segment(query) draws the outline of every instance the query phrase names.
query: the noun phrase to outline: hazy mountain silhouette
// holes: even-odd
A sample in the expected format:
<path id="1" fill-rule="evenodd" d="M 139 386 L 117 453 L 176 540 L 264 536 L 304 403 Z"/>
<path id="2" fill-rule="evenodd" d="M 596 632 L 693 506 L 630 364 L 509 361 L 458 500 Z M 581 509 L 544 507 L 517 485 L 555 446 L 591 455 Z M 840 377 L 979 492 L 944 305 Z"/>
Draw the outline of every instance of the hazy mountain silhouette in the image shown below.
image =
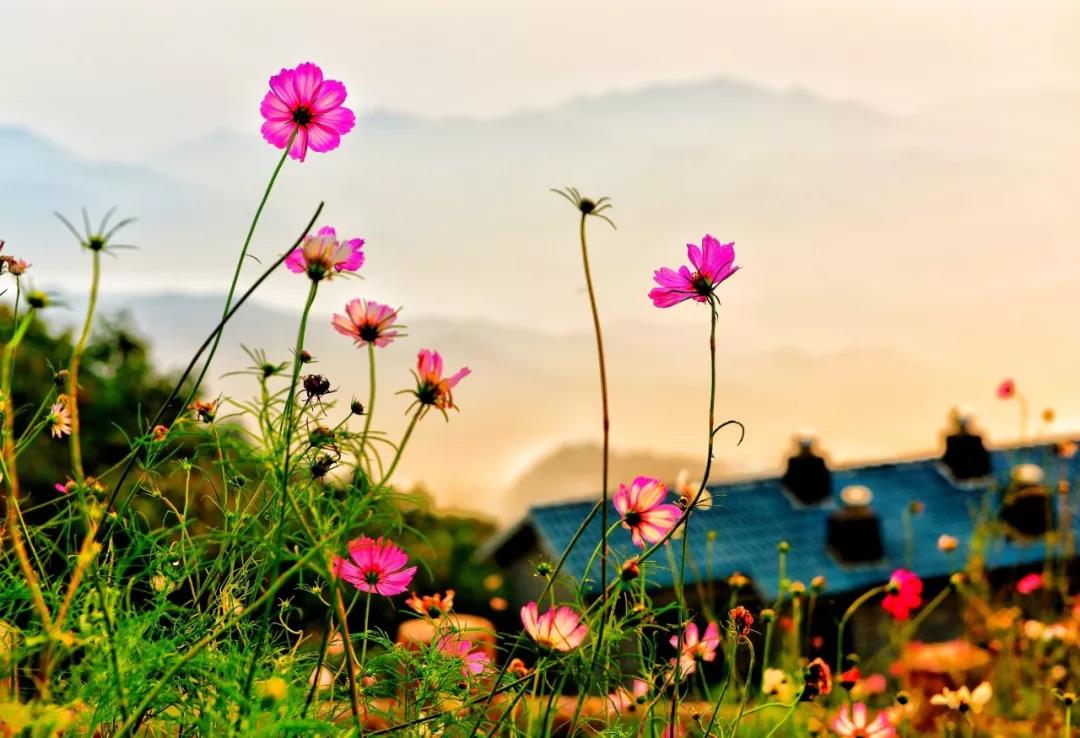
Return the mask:
<path id="1" fill-rule="evenodd" d="M 544 473 L 527 471 L 556 450 L 600 441 L 595 358 L 576 238 L 576 213 L 546 189 L 567 183 L 614 198 L 617 233 L 599 222 L 590 229 L 591 251 L 610 354 L 614 446 L 621 455 L 640 449 L 680 458 L 699 454 L 705 413 L 707 312 L 693 304 L 658 312 L 646 298 L 654 267 L 681 263 L 686 242 L 708 231 L 736 241 L 742 271 L 724 286 L 719 332 L 719 414 L 748 424 L 744 446 L 722 438 L 717 455 L 726 473 L 776 469 L 796 428 L 815 426 L 837 462 L 932 450 L 949 406 L 972 404 L 995 436 L 1008 441 L 1017 428 L 1015 406 L 994 401 L 991 390 L 1002 374 L 1015 375 L 1034 405 L 1055 405 L 1063 427 L 1080 427 L 1080 392 L 1073 379 L 1080 356 L 1069 326 L 1080 305 L 1080 277 L 1074 267 L 1080 173 L 1080 97 L 1069 93 L 950 102 L 905 117 L 797 90 L 777 91 L 721 80 L 584 97 L 555 107 L 488 119 L 431 118 L 361 110 L 357 128 L 336 152 L 287 163 L 252 246 L 242 286 L 291 242 L 319 199 L 328 201 L 322 222 L 367 239 L 364 281 L 337 280 L 321 285 L 310 343 L 341 398 L 366 394 L 364 356 L 328 328 L 328 314 L 358 295 L 403 306 L 409 337 L 380 354 L 380 388 L 407 389 L 416 349 L 438 348 L 452 368 L 466 363 L 475 371 L 458 393 L 462 413 L 425 421 L 402 473 L 430 484 L 441 502 L 513 515 L 522 503 L 514 482 L 542 490 Z M 179 365 L 215 322 L 226 287 L 249 217 L 276 159 L 253 122 L 246 133 L 219 131 L 179 143 L 136 166 L 94 161 L 53 145 L 21 127 L 0 127 L 0 234 L 12 252 L 33 262 L 32 282 L 77 296 L 86 288 L 88 261 L 49 212 L 74 213 L 85 203 L 97 217 L 111 204 L 140 219 L 124 237 L 141 248 L 105 262 L 104 287 L 113 308 L 128 306 L 164 361 Z M 230 329 L 213 377 L 246 364 L 239 342 L 288 358 L 306 283 L 302 276 L 276 274 Z M 386 394 L 379 401 L 388 433 L 401 429 L 407 399 Z M 549 493 L 582 486 L 558 477 Z M 251 391 L 235 377 L 215 386 Z"/>

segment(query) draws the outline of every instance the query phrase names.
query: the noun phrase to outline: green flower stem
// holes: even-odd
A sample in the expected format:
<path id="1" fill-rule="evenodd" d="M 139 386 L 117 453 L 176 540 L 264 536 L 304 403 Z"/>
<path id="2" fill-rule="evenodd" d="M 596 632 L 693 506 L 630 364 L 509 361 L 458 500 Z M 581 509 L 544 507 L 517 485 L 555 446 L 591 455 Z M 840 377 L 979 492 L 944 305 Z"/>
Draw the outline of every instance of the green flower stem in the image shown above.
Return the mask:
<path id="1" fill-rule="evenodd" d="M 357 455 L 357 466 L 359 467 L 363 457 L 369 434 L 375 405 L 376 393 L 375 348 L 374 343 L 368 341 L 369 379 L 369 389 L 368 404 L 365 410 L 365 418 L 363 430 Z M 369 483 L 374 470 L 373 465 L 369 465 L 368 476 Z"/>
<path id="2" fill-rule="evenodd" d="M 788 711 L 782 718 L 765 736 L 765 738 L 770 738 L 793 716 L 801 701 L 804 688 L 789 707 Z"/>
<path id="3" fill-rule="evenodd" d="M 247 232 L 232 278 L 223 311 L 223 321 L 229 313 L 239 279 L 253 235 L 277 178 L 286 160 L 297 131 L 294 130 L 268 182 Z M 218 332 L 215 337 L 202 368 L 184 403 L 185 408 L 191 403 L 203 381 L 215 355 L 221 339 L 222 333 Z"/>
<path id="4" fill-rule="evenodd" d="M 735 658 L 737 653 L 738 639 L 731 639 L 731 644 L 725 653 L 726 661 L 725 678 L 719 695 L 714 704 L 711 718 L 705 731 L 706 736 L 710 735 L 712 729 L 720 712 L 723 701 L 734 674 L 735 670 Z M 752 674 L 753 669 L 751 663 L 751 670 L 747 673 Z M 751 659 L 754 650 L 751 647 Z"/>
<path id="5" fill-rule="evenodd" d="M 348 616 L 340 590 L 335 581 L 334 592 L 334 603 L 337 610 L 343 646 L 346 652 L 347 670 L 347 677 L 349 684 L 350 705 L 355 726 L 358 732 L 362 732 L 360 701 L 357 680 L 359 668 L 347 622 Z M 370 593 L 368 593 L 367 604 L 365 615 L 364 654 L 361 658 L 362 663 L 366 658 L 366 649 L 368 638 L 368 620 L 370 609 Z"/>
<path id="6" fill-rule="evenodd" d="M 3 417 L 2 436 L 2 454 L 4 466 L 4 476 L 8 489 L 6 504 L 7 525 L 14 550 L 27 585 L 30 591 L 32 603 L 39 616 L 46 631 L 52 635 L 54 628 L 49 609 L 45 602 L 38 578 L 33 569 L 21 531 L 21 518 L 19 511 L 20 486 L 16 465 L 14 429 L 14 404 L 12 394 L 12 370 L 15 352 L 33 321 L 36 311 L 31 309 L 20 321 L 5 349 L 0 367 L 0 400 Z M 41 687 L 43 700 L 48 697 L 48 683 L 42 682 Z"/>
<path id="7" fill-rule="evenodd" d="M 838 627 L 838 633 L 837 654 L 835 671 L 838 675 L 843 672 L 843 638 L 846 625 L 848 621 L 861 606 L 877 595 L 885 591 L 887 586 L 879 586 L 869 590 L 859 597 L 847 608 L 840 621 Z"/>
<path id="8" fill-rule="evenodd" d="M 69 437 L 70 452 L 75 482 L 81 491 L 85 477 L 82 457 L 78 400 L 78 380 L 81 363 L 87 341 L 90 334 L 97 302 L 100 277 L 100 250 L 92 250 L 92 276 L 87 311 L 81 334 L 72 354 L 68 370 L 68 408 L 70 412 L 71 431 Z"/>
<path id="9" fill-rule="evenodd" d="M 1072 709 L 1071 705 L 1065 705 L 1065 715 L 1064 719 L 1063 738 L 1072 738 L 1072 727 L 1071 729 L 1072 721 Z"/>
<path id="10" fill-rule="evenodd" d="M 256 611 L 265 603 L 271 601 L 274 596 L 285 584 L 291 576 L 302 568 L 321 550 L 322 545 L 312 547 L 291 566 L 279 575 L 253 603 L 250 608 L 228 619 L 184 651 L 146 694 L 128 718 L 120 726 L 115 734 L 115 738 L 126 738 L 133 734 L 161 692 L 167 687 L 173 685 L 173 677 L 205 648 L 217 640 L 221 635 L 234 627 L 252 612 Z"/>
<path id="11" fill-rule="evenodd" d="M 698 492 L 673 527 L 655 547 L 667 542 L 680 525 L 684 526 L 683 530 L 680 568 L 677 581 L 678 605 L 680 629 L 678 635 L 677 654 L 682 653 L 687 609 L 683 594 L 689 537 L 688 523 L 689 517 L 707 485 L 711 470 L 715 435 L 716 373 L 716 329 L 718 316 L 715 298 L 710 295 L 708 302 L 710 309 L 710 334 L 709 343 L 710 393 L 709 398 L 707 454 L 705 468 Z M 675 726 L 678 707 L 679 694 L 677 688 L 672 695 L 671 718 L 671 725 Z M 677 655 L 675 669 L 676 682 L 678 680 L 679 662 Z M 644 561 L 652 549 L 639 557 L 639 562 Z"/>
<path id="12" fill-rule="evenodd" d="M 320 202 L 305 228 L 289 249 L 282 254 L 271 264 L 236 302 L 199 347 L 148 425 L 149 429 L 161 422 L 170 406 L 179 394 L 184 384 L 193 371 L 201 356 L 224 329 L 226 325 L 250 297 L 261 285 L 285 260 L 291 252 L 303 242 L 321 213 L 325 203 Z M 113 509 L 125 481 L 138 460 L 138 447 L 130 452 L 116 466 L 123 465 L 119 475 L 104 509 L 108 510 Z M 98 529 L 106 531 L 98 538 L 105 541 L 109 540 L 115 527 L 115 521 L 123 519 L 123 514 L 134 495 L 134 490 L 116 509 L 116 515 Z M 185 401 L 173 418 L 179 417 L 187 408 L 189 401 Z"/>
<path id="13" fill-rule="evenodd" d="M 593 566 L 600 551 L 603 542 L 602 541 L 597 544 L 589 558 L 586 568 L 584 570 L 586 578 L 587 577 Z M 605 538 L 609 537 L 621 523 L 621 520 L 612 524 L 606 532 Z M 579 593 L 583 592 L 584 588 L 584 578 L 579 588 Z"/>
<path id="14" fill-rule="evenodd" d="M 606 604 L 608 594 L 607 589 L 608 579 L 608 550 L 607 552 L 609 501 L 608 485 L 609 480 L 610 420 L 607 378 L 604 348 L 600 319 L 591 273 L 586 236 L 586 222 L 589 214 L 583 211 L 579 223 L 579 237 L 584 275 L 593 323 L 597 353 L 602 405 L 602 430 L 603 434 L 601 495 L 601 538 L 600 542 L 601 592 Z M 607 616 L 602 614 L 597 633 L 597 654 L 603 640 Z M 606 613 L 606 607 L 601 611 Z"/>
<path id="15" fill-rule="evenodd" d="M 391 478 L 399 463 L 406 445 L 410 438 L 421 416 L 425 412 L 422 406 L 412 417 L 400 443 L 397 448 L 396 452 L 391 464 L 384 474 L 378 486 L 383 487 Z"/>
<path id="16" fill-rule="evenodd" d="M 743 717 L 746 713 L 746 707 L 750 691 L 750 683 L 755 665 L 754 661 L 755 657 L 755 651 L 751 642 L 747 641 L 749 658 L 748 670 L 747 672 L 748 678 L 741 698 L 739 710 L 733 722 L 729 735 L 733 738 L 737 735 L 740 724 Z"/>
<path id="17" fill-rule="evenodd" d="M 765 672 L 770 663 L 770 656 L 772 639 L 775 625 L 774 621 L 770 620 L 766 625 L 763 641 L 763 655 L 761 667 L 761 685 L 763 690 Z"/>
<path id="18" fill-rule="evenodd" d="M 362 646 L 360 661 L 361 667 L 366 666 L 366 656 L 368 643 L 370 635 L 369 627 L 371 604 L 371 593 L 367 591 L 365 600 L 364 619 L 364 638 Z"/>
<path id="19" fill-rule="evenodd" d="M 281 562 L 282 540 L 289 500 L 290 457 L 293 428 L 293 409 L 297 385 L 302 364 L 301 357 L 308 319 L 318 288 L 318 281 L 312 280 L 299 325 L 296 342 L 291 380 L 282 415 L 283 431 L 282 465 L 280 471 L 281 497 L 278 519 L 272 543 L 269 551 L 273 552 L 272 580 L 277 578 Z M 243 691 L 245 697 L 249 697 L 255 674 L 269 630 L 272 607 L 271 603 L 267 603 L 256 635 Z M 265 572 L 265 565 L 260 567 L 256 581 L 261 581 Z M 237 726 L 247 710 L 242 708 L 237 717 Z"/>

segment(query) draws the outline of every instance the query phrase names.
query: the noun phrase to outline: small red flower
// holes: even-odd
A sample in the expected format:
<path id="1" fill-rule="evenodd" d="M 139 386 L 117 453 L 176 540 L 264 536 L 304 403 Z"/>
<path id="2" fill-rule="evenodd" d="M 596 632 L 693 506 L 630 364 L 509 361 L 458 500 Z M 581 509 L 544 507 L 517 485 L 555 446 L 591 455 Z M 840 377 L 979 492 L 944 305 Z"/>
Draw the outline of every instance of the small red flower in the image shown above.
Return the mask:
<path id="1" fill-rule="evenodd" d="M 731 621 L 732 628 L 738 637 L 748 637 L 754 619 L 749 610 L 742 606 L 737 606 L 729 611 L 728 615 Z"/>
<path id="2" fill-rule="evenodd" d="M 1016 386 L 1014 380 L 1010 378 L 1007 378 L 1001 381 L 996 390 L 997 397 L 1001 399 L 1011 399 L 1016 394 Z"/>
<path id="3" fill-rule="evenodd" d="M 921 579 L 911 572 L 903 569 L 897 569 L 892 575 L 888 584 L 886 597 L 882 601 L 882 608 L 890 613 L 895 620 L 903 621 L 908 619 L 912 610 L 921 606 L 923 586 Z"/>
<path id="4" fill-rule="evenodd" d="M 824 696 L 830 694 L 832 689 L 832 677 L 831 670 L 827 663 L 821 658 L 816 658 L 808 663 L 804 672 L 804 687 L 801 699 L 808 702 L 819 696 Z"/>
<path id="5" fill-rule="evenodd" d="M 1023 595 L 1028 595 L 1043 588 L 1044 584 L 1044 579 L 1042 575 L 1037 573 L 1031 573 L 1023 577 L 1017 582 L 1016 587 L 1017 592 Z"/>

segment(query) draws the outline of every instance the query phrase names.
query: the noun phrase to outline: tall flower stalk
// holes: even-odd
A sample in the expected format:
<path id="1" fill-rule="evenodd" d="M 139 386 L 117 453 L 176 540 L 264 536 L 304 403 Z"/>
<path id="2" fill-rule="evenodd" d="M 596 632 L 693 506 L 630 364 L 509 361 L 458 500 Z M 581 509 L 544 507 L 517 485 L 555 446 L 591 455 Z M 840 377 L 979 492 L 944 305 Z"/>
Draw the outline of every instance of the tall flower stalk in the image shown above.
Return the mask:
<path id="1" fill-rule="evenodd" d="M 131 248 L 131 246 L 114 244 L 110 241 L 118 231 L 133 222 L 133 218 L 123 219 L 109 228 L 109 222 L 114 212 L 115 207 L 106 213 L 96 231 L 91 229 L 87 211 L 83 208 L 82 213 L 85 232 L 80 234 L 69 220 L 56 212 L 57 217 L 78 240 L 81 247 L 90 251 L 92 256 L 91 283 L 86 314 L 80 336 L 73 350 L 68 369 L 67 396 L 71 430 L 69 441 L 73 475 L 78 487 L 82 487 L 85 480 L 81 443 L 81 429 L 78 398 L 79 388 L 79 372 L 86 345 L 91 332 L 97 303 L 100 278 L 100 259 L 102 252 L 111 249 Z"/>
<path id="2" fill-rule="evenodd" d="M 602 411 L 601 507 L 600 560 L 601 591 L 603 600 L 593 659 L 594 665 L 601 651 L 607 617 L 608 552 L 607 541 L 609 530 L 608 516 L 609 512 L 609 492 L 610 419 L 607 375 L 602 330 L 590 265 L 586 231 L 589 216 L 600 218 L 615 228 L 614 222 L 603 213 L 612 207 L 609 198 L 603 196 L 597 200 L 582 197 L 576 188 L 568 187 L 564 190 L 552 190 L 567 200 L 580 211 L 579 228 L 579 237 L 583 270 L 593 325 L 597 354 Z"/>

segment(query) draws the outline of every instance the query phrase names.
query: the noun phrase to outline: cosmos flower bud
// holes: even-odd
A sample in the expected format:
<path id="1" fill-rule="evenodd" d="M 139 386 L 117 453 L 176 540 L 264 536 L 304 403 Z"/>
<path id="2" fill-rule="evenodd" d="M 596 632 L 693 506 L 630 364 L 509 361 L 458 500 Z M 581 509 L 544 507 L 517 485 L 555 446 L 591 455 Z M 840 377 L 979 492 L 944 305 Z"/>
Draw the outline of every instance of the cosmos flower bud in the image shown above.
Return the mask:
<path id="1" fill-rule="evenodd" d="M 537 564 L 535 568 L 535 573 L 537 576 L 548 577 L 553 573 L 553 568 L 549 562 L 543 561 Z"/>
<path id="2" fill-rule="evenodd" d="M 628 582 L 635 580 L 640 576 L 640 567 L 636 557 L 627 560 L 622 566 L 621 577 L 623 581 Z"/>
<path id="3" fill-rule="evenodd" d="M 311 397 L 321 397 L 330 392 L 330 380 L 319 374 L 311 374 L 304 377 L 303 382 L 304 391 Z"/>
<path id="4" fill-rule="evenodd" d="M 311 353 L 305 349 L 300 351 L 300 362 L 303 364 L 307 364 L 313 362 L 314 358 Z"/>
<path id="5" fill-rule="evenodd" d="M 781 554 L 787 554 L 790 550 L 790 546 L 789 542 L 782 540 L 777 545 L 777 551 Z"/>
<path id="6" fill-rule="evenodd" d="M 27 301 L 30 306 L 35 309 L 44 309 L 49 303 L 49 299 L 46 293 L 36 290 L 30 292 L 27 296 Z"/>
<path id="7" fill-rule="evenodd" d="M 815 594 L 821 593 L 825 589 L 827 582 L 826 578 L 822 575 L 816 575 L 811 581 L 811 591 Z"/>
<path id="8" fill-rule="evenodd" d="M 357 400 L 353 399 L 350 404 L 350 410 L 353 415 L 361 416 L 365 414 L 365 408 L 363 404 Z"/>
<path id="9" fill-rule="evenodd" d="M 776 613 L 772 608 L 767 608 L 762 610 L 759 614 L 761 619 L 764 623 L 770 623 L 775 621 L 776 617 Z"/>
<path id="10" fill-rule="evenodd" d="M 728 612 L 733 631 L 740 637 L 745 637 L 749 635 L 754 619 L 749 610 L 742 606 L 737 606 Z"/>

